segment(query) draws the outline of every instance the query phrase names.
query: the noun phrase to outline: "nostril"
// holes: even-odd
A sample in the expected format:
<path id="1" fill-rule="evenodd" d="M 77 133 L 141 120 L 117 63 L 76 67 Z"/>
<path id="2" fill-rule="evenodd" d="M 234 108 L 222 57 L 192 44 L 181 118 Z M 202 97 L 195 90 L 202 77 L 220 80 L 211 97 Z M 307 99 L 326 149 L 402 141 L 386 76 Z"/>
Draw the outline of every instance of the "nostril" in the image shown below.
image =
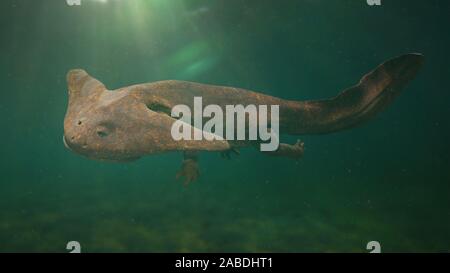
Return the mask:
<path id="1" fill-rule="evenodd" d="M 77 124 L 79 125 L 83 124 L 82 123 L 81 119 L 80 122 L 79 120 Z"/>

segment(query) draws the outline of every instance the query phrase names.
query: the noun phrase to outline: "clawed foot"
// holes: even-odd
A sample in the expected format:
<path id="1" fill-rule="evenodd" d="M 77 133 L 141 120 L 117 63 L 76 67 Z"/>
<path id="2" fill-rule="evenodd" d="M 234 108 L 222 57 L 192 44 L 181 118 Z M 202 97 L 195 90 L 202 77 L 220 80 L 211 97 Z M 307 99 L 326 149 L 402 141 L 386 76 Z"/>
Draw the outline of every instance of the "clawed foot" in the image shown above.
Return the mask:
<path id="1" fill-rule="evenodd" d="M 231 159 L 231 154 L 238 155 L 240 155 L 240 151 L 236 148 L 231 148 L 228 150 L 224 151 L 220 153 L 222 157 L 222 158 Z"/>
<path id="2" fill-rule="evenodd" d="M 304 142 L 300 140 L 296 140 L 298 141 L 293 145 L 292 146 L 296 153 L 295 154 L 295 159 L 298 160 L 303 156 L 304 152 Z"/>
<path id="3" fill-rule="evenodd" d="M 303 150 L 304 148 L 304 142 L 303 141 L 299 139 L 300 140 L 296 140 L 298 141 L 293 145 L 297 147 L 298 147 Z"/>
<path id="4" fill-rule="evenodd" d="M 191 159 L 187 159 L 183 161 L 182 165 L 181 170 L 177 172 L 176 177 L 178 180 L 180 177 L 184 177 L 184 185 L 186 186 L 190 183 L 198 179 L 198 178 L 200 174 L 198 166 L 198 164 L 195 160 Z"/>

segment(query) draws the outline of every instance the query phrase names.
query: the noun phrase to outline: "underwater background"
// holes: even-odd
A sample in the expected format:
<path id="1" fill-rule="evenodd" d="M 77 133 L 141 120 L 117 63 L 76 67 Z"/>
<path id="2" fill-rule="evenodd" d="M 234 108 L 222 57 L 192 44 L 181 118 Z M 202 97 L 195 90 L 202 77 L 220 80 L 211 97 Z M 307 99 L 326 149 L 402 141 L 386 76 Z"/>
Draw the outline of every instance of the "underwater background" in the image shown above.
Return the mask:
<path id="1" fill-rule="evenodd" d="M 301 0 L 297 1 L 239 0 L 81 0 L 81 6 L 68 6 L 65 0 L 8 0 L 0 2 L 1 65 L 0 120 L 0 252 L 66 252 L 67 241 L 80 241 L 83 252 L 366 252 L 367 241 L 380 241 L 382 252 L 450 252 L 450 197 L 449 142 L 450 132 L 449 47 L 450 3 L 444 0 L 400 1 L 382 1 L 382 6 L 368 6 L 365 0 Z M 63 121 L 68 99 L 65 78 L 68 69 L 83 68 L 111 89 L 139 83 L 168 79 L 184 80 L 245 88 L 288 99 L 304 100 L 328 98 L 358 82 L 362 76 L 387 59 L 409 52 L 419 52 L 425 55 L 426 63 L 417 77 L 388 109 L 363 126 L 334 134 L 301 136 L 306 148 L 304 158 L 298 163 L 289 159 L 268 157 L 251 148 L 242 150 L 240 156 L 225 160 L 215 153 L 200 154 L 200 179 L 186 188 L 174 176 L 181 165 L 182 155 L 177 153 L 146 157 L 132 163 L 107 163 L 86 159 L 67 150 L 63 144 Z M 297 137 L 284 137 L 284 142 L 294 143 Z"/>

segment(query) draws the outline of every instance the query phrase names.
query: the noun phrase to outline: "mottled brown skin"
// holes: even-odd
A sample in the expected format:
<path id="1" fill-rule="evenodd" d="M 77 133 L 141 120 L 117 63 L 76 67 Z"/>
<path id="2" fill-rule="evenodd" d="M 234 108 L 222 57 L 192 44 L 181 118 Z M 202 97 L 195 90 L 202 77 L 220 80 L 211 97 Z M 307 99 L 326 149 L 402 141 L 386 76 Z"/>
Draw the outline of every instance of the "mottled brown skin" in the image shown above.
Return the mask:
<path id="1" fill-rule="evenodd" d="M 131 161 L 146 155 L 175 151 L 183 151 L 185 156 L 182 169 L 177 175 L 185 177 L 187 183 L 194 180 L 199 176 L 196 151 L 217 151 L 229 158 L 231 153 L 238 153 L 237 148 L 258 144 L 258 141 L 233 141 L 219 140 L 209 141 L 205 140 L 173 141 L 171 134 L 171 128 L 175 119 L 170 116 L 172 107 L 179 104 L 185 104 L 193 109 L 194 97 L 199 96 L 203 97 L 203 105 L 215 104 L 221 106 L 225 112 L 225 105 L 279 105 L 279 114 L 280 134 L 300 135 L 305 134 L 324 134 L 351 128 L 360 125 L 388 106 L 408 82 L 413 79 L 423 63 L 423 56 L 419 54 L 406 54 L 383 63 L 371 72 L 365 75 L 357 85 L 345 90 L 337 96 L 328 100 L 306 101 L 290 101 L 242 89 L 171 80 L 135 85 L 110 91 L 99 81 L 90 76 L 83 70 L 78 69 L 69 71 L 67 77 L 69 93 L 69 102 L 64 124 L 64 141 L 66 146 L 73 151 L 93 159 L 116 161 Z M 295 145 L 281 144 L 278 150 L 267 154 L 278 156 L 285 156 L 298 159 L 303 155 L 304 143 L 299 140 Z"/>

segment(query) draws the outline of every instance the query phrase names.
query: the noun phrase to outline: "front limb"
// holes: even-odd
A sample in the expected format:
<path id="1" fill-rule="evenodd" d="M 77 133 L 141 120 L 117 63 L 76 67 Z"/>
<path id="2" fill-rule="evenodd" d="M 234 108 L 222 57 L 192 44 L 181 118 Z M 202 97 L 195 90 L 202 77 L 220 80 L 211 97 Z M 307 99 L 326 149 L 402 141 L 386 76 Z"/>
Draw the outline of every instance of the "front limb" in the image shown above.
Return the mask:
<path id="1" fill-rule="evenodd" d="M 198 164 L 198 152 L 192 151 L 184 151 L 183 154 L 184 158 L 183 160 L 181 169 L 177 172 L 176 177 L 176 179 L 179 179 L 180 177 L 184 177 L 184 185 L 186 186 L 190 183 L 198 179 L 198 178 L 200 174 Z"/>

